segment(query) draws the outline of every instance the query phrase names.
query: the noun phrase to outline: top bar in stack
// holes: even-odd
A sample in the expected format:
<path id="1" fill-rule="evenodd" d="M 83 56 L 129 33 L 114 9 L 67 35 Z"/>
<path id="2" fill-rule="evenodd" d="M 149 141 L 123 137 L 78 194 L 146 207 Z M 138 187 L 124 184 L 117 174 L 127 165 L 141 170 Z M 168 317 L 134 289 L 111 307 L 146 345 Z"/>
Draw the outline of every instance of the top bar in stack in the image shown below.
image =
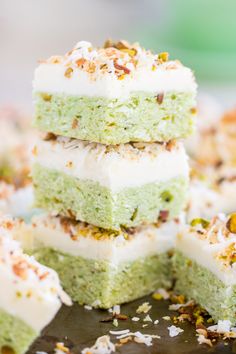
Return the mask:
<path id="1" fill-rule="evenodd" d="M 63 56 L 54 56 L 41 63 L 35 72 L 34 85 L 35 115 L 34 125 L 41 130 L 64 136 L 106 144 L 118 144 L 130 142 L 160 142 L 187 137 L 191 134 L 194 126 L 196 84 L 191 70 L 185 67 L 178 61 L 169 61 L 167 53 L 154 54 L 141 48 L 137 43 L 130 44 L 123 40 L 117 43 L 106 42 L 103 48 L 93 48 L 89 42 L 81 41 L 72 50 Z"/>

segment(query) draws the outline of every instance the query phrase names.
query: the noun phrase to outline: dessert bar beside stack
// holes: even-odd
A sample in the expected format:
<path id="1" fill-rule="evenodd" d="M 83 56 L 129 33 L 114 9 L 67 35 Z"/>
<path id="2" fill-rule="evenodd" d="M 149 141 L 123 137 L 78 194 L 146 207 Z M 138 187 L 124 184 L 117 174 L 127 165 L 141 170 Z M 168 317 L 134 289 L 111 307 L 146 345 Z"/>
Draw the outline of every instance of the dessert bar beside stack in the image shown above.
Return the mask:
<path id="1" fill-rule="evenodd" d="M 179 292 L 194 300 L 207 310 L 215 321 L 222 320 L 229 320 L 234 325 L 236 321 L 235 317 L 236 309 L 236 214 L 232 214 L 228 217 L 224 214 L 219 214 L 209 221 L 199 218 L 193 219 L 190 226 L 186 226 L 183 231 L 179 233 L 176 243 L 176 250 L 173 261 L 176 280 L 175 289 Z"/>
<path id="2" fill-rule="evenodd" d="M 65 294 L 60 285 L 58 277 L 55 271 L 40 264 L 33 258 L 23 253 L 18 242 L 14 240 L 15 232 L 14 228 L 19 229 L 11 219 L 1 216 L 0 221 L 0 281 L 1 285 L 0 298 L 0 347 L 1 353 L 13 353 L 20 354 L 24 353 L 39 334 L 42 329 L 52 320 L 60 308 L 62 303 L 71 304 L 69 297 Z"/>
<path id="3" fill-rule="evenodd" d="M 178 61 L 169 61 L 167 53 L 154 54 L 138 45 L 122 41 L 115 43 L 107 41 L 103 48 L 94 48 L 90 43 L 82 41 L 64 56 L 55 56 L 41 63 L 35 72 L 34 84 L 35 126 L 45 134 L 33 147 L 34 164 L 32 173 L 37 207 L 47 210 L 48 214 L 35 217 L 31 225 L 34 254 L 44 263 L 59 272 L 64 288 L 76 302 L 105 308 L 132 300 L 147 294 L 161 286 L 171 287 L 170 252 L 174 248 L 175 234 L 179 224 L 179 216 L 186 203 L 189 183 L 187 158 L 181 139 L 190 135 L 194 129 L 196 112 L 196 84 L 192 72 Z"/>

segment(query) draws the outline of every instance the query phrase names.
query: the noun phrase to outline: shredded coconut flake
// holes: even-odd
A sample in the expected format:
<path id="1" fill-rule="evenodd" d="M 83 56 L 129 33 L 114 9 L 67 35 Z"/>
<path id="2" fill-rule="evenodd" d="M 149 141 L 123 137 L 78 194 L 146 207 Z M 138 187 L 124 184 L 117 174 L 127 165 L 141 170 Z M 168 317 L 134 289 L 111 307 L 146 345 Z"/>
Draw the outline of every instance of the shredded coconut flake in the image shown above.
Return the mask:
<path id="1" fill-rule="evenodd" d="M 148 303 L 150 302 L 145 302 L 137 308 L 136 313 L 140 314 L 143 313 L 148 313 L 152 307 L 153 306 Z"/>
<path id="2" fill-rule="evenodd" d="M 169 321 L 171 319 L 170 316 L 164 316 L 161 318 L 167 321 Z"/>
<path id="3" fill-rule="evenodd" d="M 115 318 L 113 321 L 113 325 L 116 327 L 118 327 L 118 320 Z"/>
<path id="4" fill-rule="evenodd" d="M 147 315 L 143 320 L 145 322 L 152 322 L 152 320 L 150 316 L 151 315 Z"/>
<path id="5" fill-rule="evenodd" d="M 132 321 L 136 322 L 140 320 L 140 318 L 138 317 L 132 317 Z"/>
<path id="6" fill-rule="evenodd" d="M 129 330 L 125 330 L 126 333 L 122 334 L 117 336 L 116 339 L 122 339 L 128 337 L 134 337 L 134 341 L 138 343 L 142 343 L 146 345 L 146 346 L 150 346 L 152 345 L 152 341 L 154 338 L 159 339 L 160 339 L 160 336 L 156 335 L 154 335 L 144 334 L 138 331 L 136 332 L 130 332 Z M 123 331 L 110 331 L 111 334 L 117 334 Z"/>
<path id="7" fill-rule="evenodd" d="M 181 304 L 172 304 L 169 306 L 169 310 L 177 311 L 178 310 L 182 307 L 186 307 L 190 306 L 194 304 L 194 301 L 192 300 L 188 301 L 187 303 Z"/>
<path id="8" fill-rule="evenodd" d="M 110 354 L 114 352 L 115 352 L 115 345 L 110 341 L 110 337 L 107 335 L 103 336 L 98 338 L 97 339 L 95 343 L 92 347 L 83 349 L 81 353 L 84 354 Z"/>
<path id="9" fill-rule="evenodd" d="M 113 312 L 112 310 L 113 314 L 115 314 L 119 315 L 120 313 L 120 305 L 115 305 L 113 308 Z"/>
<path id="10" fill-rule="evenodd" d="M 219 320 L 217 324 L 218 325 L 214 325 L 207 328 L 208 331 L 212 332 L 216 332 L 222 334 L 227 333 L 225 332 L 230 332 L 231 330 L 231 322 L 228 320 Z"/>
<path id="11" fill-rule="evenodd" d="M 92 310 L 92 306 L 86 305 L 85 304 L 84 309 L 88 310 Z"/>
<path id="12" fill-rule="evenodd" d="M 166 300 L 170 298 L 170 295 L 168 291 L 163 288 L 159 288 L 159 290 L 158 288 L 156 292 L 155 290 L 155 294 L 160 294 L 163 299 Z"/>
<path id="13" fill-rule="evenodd" d="M 205 336 L 201 334 L 202 335 L 199 335 L 197 339 L 200 345 L 201 344 L 206 344 L 211 347 L 212 347 L 212 343 L 210 339 L 205 338 Z"/>
<path id="14" fill-rule="evenodd" d="M 180 328 L 173 325 L 169 327 L 168 328 L 169 332 L 169 336 L 172 337 L 178 336 L 178 335 L 184 331 L 184 330 Z"/>
<path id="15" fill-rule="evenodd" d="M 129 329 L 125 329 L 125 330 L 116 331 L 112 331 L 111 329 L 110 334 L 115 335 L 121 335 L 129 333 L 131 331 Z"/>

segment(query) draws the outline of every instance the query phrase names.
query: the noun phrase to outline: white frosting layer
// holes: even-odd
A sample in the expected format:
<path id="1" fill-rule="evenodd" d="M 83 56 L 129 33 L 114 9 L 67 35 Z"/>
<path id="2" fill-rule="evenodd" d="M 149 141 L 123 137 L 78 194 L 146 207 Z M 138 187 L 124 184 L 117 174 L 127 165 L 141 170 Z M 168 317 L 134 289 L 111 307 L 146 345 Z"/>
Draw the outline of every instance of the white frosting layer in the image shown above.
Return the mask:
<path id="1" fill-rule="evenodd" d="M 59 280 L 56 272 L 38 263 L 33 258 L 23 254 L 18 243 L 11 238 L 8 231 L 1 226 L 0 231 L 0 282 L 1 286 L 0 297 L 0 308 L 6 312 L 22 320 L 37 332 L 38 332 L 51 321 L 59 309 L 61 305 L 60 297 L 67 298 L 60 286 Z"/>
<path id="2" fill-rule="evenodd" d="M 69 234 L 65 232 L 59 221 L 59 217 L 50 217 L 46 215 L 33 217 L 32 223 L 33 225 L 30 229 L 28 239 L 24 241 L 25 246 L 36 248 L 41 246 L 46 247 L 50 247 L 67 254 L 74 256 L 79 256 L 88 259 L 108 261 L 115 265 L 124 262 L 129 262 L 152 255 L 163 253 L 173 248 L 175 244 L 175 238 L 178 231 L 179 224 L 173 221 L 163 224 L 158 228 L 152 225 L 146 227 L 142 227 L 139 231 L 125 239 L 122 233 L 115 237 L 107 237 L 100 240 L 90 236 L 78 235 L 77 239 L 72 239 Z"/>
<path id="3" fill-rule="evenodd" d="M 0 307 L 5 311 L 13 316 L 15 316 L 23 321 L 31 327 L 38 332 L 42 330 L 54 317 L 61 305 L 60 300 L 49 294 L 45 296 L 42 290 L 33 289 L 35 284 L 32 283 L 31 285 L 22 283 L 14 283 L 14 279 L 15 280 L 7 270 L 0 267 L 1 270 L 0 275 L 0 281 L 5 290 L 0 292 Z M 27 296 L 28 291 L 34 295 L 29 299 Z M 17 294 L 23 294 L 21 298 L 18 298 Z"/>
<path id="4" fill-rule="evenodd" d="M 173 91 L 180 92 L 196 92 L 196 84 L 191 70 L 182 66 L 178 66 L 174 69 L 167 69 L 167 66 L 173 64 L 169 62 L 170 63 L 159 65 L 155 71 L 143 66 L 126 76 L 123 80 L 119 80 L 115 74 L 103 73 L 97 73 L 95 78 L 88 73 L 77 68 L 74 70 L 73 74 L 69 79 L 65 75 L 66 67 L 62 64 L 56 64 L 44 63 L 39 65 L 35 72 L 33 84 L 33 88 L 34 92 L 62 93 L 69 95 L 80 96 L 113 98 L 122 98 L 126 99 L 131 93 L 138 92 L 144 92 L 156 94 L 163 92 Z"/>
<path id="5" fill-rule="evenodd" d="M 234 241 L 236 243 L 236 237 L 231 237 L 227 239 L 222 238 L 221 242 L 215 243 L 211 243 L 206 239 L 201 239 L 193 232 L 190 233 L 187 227 L 177 235 L 176 248 L 188 258 L 193 260 L 201 266 L 206 268 L 222 281 L 225 284 L 230 286 L 236 284 L 236 267 L 226 267 L 217 259 L 216 255 L 223 250 Z"/>
<path id="6" fill-rule="evenodd" d="M 163 145 L 157 144 L 145 144 L 146 148 L 142 150 L 137 149 L 128 144 L 115 148 L 111 152 L 106 152 L 106 146 L 91 144 L 76 140 L 64 139 L 64 138 L 59 141 L 39 141 L 37 145 L 34 161 L 47 168 L 54 169 L 80 179 L 97 182 L 101 185 L 109 188 L 113 191 L 117 191 L 127 187 L 137 187 L 149 183 L 166 181 L 172 178 L 180 176 L 188 177 L 188 165 L 187 156 L 181 143 L 178 144 L 169 151 Z"/>

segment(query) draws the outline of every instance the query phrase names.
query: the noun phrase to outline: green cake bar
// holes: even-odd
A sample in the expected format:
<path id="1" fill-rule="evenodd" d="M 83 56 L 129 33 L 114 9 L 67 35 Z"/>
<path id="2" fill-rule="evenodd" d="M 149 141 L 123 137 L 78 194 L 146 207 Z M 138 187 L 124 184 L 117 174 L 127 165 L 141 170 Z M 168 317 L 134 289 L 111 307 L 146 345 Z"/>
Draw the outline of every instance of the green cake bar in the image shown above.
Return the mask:
<path id="1" fill-rule="evenodd" d="M 1 286 L 0 299 L 0 353 L 9 353 L 22 354 L 26 352 L 31 344 L 41 331 L 54 317 L 61 306 L 62 302 L 70 305 L 71 301 L 61 288 L 57 274 L 53 270 L 38 263 L 34 258 L 24 254 L 19 245 L 13 238 L 20 238 L 24 239 L 27 235 L 22 223 L 15 222 L 10 218 L 1 216 L 0 223 L 0 282 Z"/>
<path id="2" fill-rule="evenodd" d="M 166 93 L 161 104 L 158 104 L 155 94 L 148 94 L 144 92 L 133 94 L 127 99 L 120 102 L 119 98 L 109 99 L 98 97 L 93 98 L 85 96 L 75 96 L 63 94 L 50 94 L 46 92 L 41 92 L 34 95 L 35 111 L 34 126 L 43 131 L 50 132 L 59 135 L 106 144 L 115 144 L 124 143 L 132 141 L 144 141 L 148 142 L 159 141 L 167 141 L 174 139 L 185 138 L 192 134 L 195 123 L 195 111 L 193 108 L 195 104 L 195 100 L 192 93 L 176 92 L 170 92 Z"/>
<path id="3" fill-rule="evenodd" d="M 175 290 L 194 300 L 207 310 L 215 321 L 222 320 L 230 320 L 232 325 L 236 323 L 236 269 L 235 265 L 236 243 L 236 227 L 235 229 L 236 214 L 231 215 L 228 219 L 225 215 L 221 214 L 215 217 L 209 222 L 203 219 L 194 219 L 191 226 L 179 234 L 177 238 L 177 250 L 173 258 L 173 264 L 176 281 Z"/>
<path id="4" fill-rule="evenodd" d="M 76 302 L 102 308 L 106 308 L 133 300 L 148 294 L 160 287 L 170 288 L 172 282 L 170 254 L 174 246 L 175 239 L 174 234 L 178 225 L 176 220 L 159 226 L 152 225 L 124 231 L 109 231 L 81 222 L 76 222 L 66 218 L 41 215 L 33 218 L 29 233 L 32 237 L 28 237 L 25 247 L 30 243 L 31 251 L 39 261 L 53 268 L 58 272 L 64 288 Z"/>
<path id="5" fill-rule="evenodd" d="M 188 137 L 192 132 L 195 124 L 196 106 L 195 98 L 196 92 L 196 85 L 191 71 L 176 61 L 168 61 L 167 52 L 156 55 L 143 49 L 137 44 L 132 45 L 125 42 L 111 43 L 105 48 L 94 49 L 89 42 L 79 42 L 72 51 L 64 56 L 50 58 L 36 69 L 34 83 L 34 97 L 35 111 L 34 126 L 44 131 L 64 136 L 106 144 L 119 144 L 133 141 L 142 142 L 166 141 Z"/>
<path id="6" fill-rule="evenodd" d="M 26 323 L 15 316 L 10 315 L 10 314 L 2 309 L 0 309 L 0 350 L 2 354 L 22 354 L 26 352 L 30 345 L 35 339 L 39 334 L 39 332 L 35 331 L 32 327 L 26 324 Z"/>
<path id="7" fill-rule="evenodd" d="M 109 229 L 120 229 L 120 227 L 134 227 L 141 224 L 155 222 L 165 213 L 165 219 L 177 216 L 185 204 L 188 187 L 188 166 L 185 152 L 181 144 L 174 143 L 170 144 L 129 144 L 112 147 L 108 147 L 98 144 L 89 144 L 85 142 L 58 137 L 52 140 L 40 141 L 34 149 L 33 183 L 35 190 L 35 197 L 37 206 L 62 215 L 70 217 Z"/>

